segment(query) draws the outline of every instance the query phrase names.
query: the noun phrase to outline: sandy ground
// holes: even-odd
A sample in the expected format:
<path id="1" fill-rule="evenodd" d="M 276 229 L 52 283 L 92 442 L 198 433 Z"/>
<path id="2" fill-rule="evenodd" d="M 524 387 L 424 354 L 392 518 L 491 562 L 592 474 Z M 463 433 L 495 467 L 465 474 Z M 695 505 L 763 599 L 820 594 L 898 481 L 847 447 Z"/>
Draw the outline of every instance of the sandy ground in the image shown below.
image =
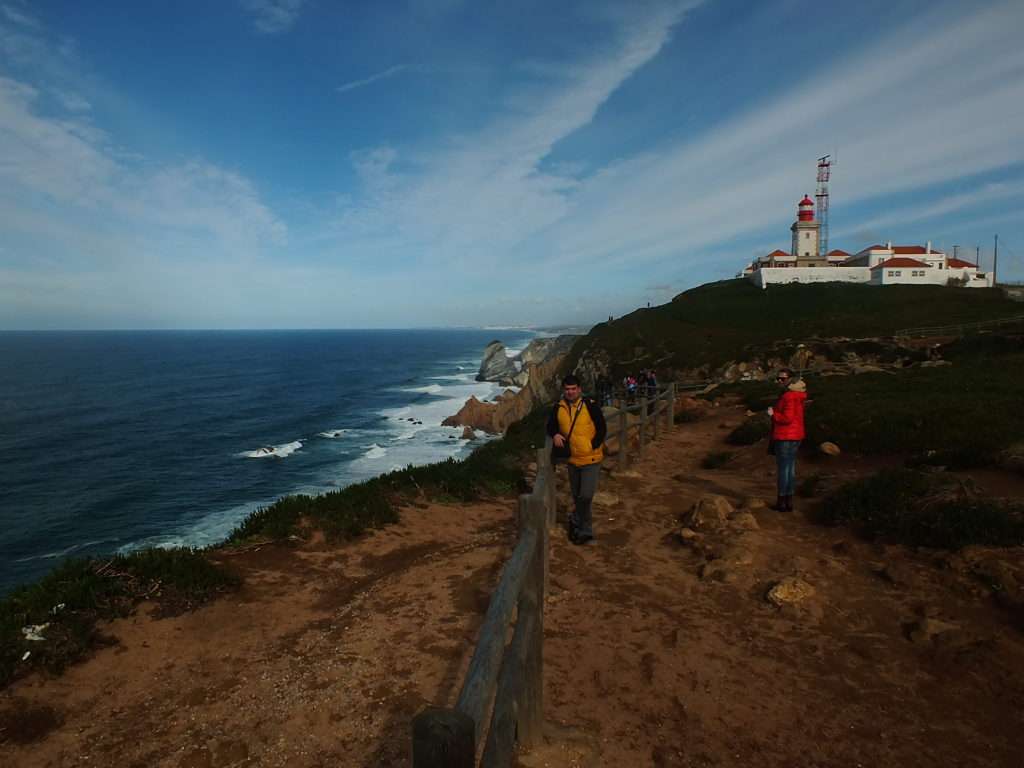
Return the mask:
<path id="1" fill-rule="evenodd" d="M 974 550 L 955 556 L 862 542 L 844 530 L 817 527 L 799 513 L 780 514 L 758 505 L 772 493 L 773 474 L 762 444 L 745 450 L 727 469 L 701 470 L 698 462 L 744 414 L 724 406 L 699 423 L 679 426 L 628 473 L 606 472 L 596 510 L 597 545 L 578 549 L 554 532 L 545 634 L 546 744 L 518 758 L 526 766 L 1020 766 L 1024 737 L 1024 633 L 1017 613 L 998 605 L 977 573 L 989 561 L 1024 580 L 1021 553 Z M 513 502 L 503 500 L 460 507 L 431 505 L 405 510 L 402 523 L 345 546 L 271 546 L 223 557 L 246 576 L 241 591 L 189 615 L 156 620 L 146 608 L 104 630 L 117 642 L 58 678 L 27 677 L 0 695 L 0 765 L 7 766 L 408 766 L 409 721 L 425 704 L 453 704 L 494 582 L 514 542 Z M 707 493 L 724 495 L 741 512 L 726 527 L 685 545 L 679 538 L 680 516 Z M 814 589 L 803 601 L 778 608 L 764 599 L 772 584 L 794 575 Z M 863 471 L 857 461 L 843 457 L 799 472 L 824 471 L 839 478 Z M 994 476 L 988 480 L 1019 492 L 1017 481 Z"/>

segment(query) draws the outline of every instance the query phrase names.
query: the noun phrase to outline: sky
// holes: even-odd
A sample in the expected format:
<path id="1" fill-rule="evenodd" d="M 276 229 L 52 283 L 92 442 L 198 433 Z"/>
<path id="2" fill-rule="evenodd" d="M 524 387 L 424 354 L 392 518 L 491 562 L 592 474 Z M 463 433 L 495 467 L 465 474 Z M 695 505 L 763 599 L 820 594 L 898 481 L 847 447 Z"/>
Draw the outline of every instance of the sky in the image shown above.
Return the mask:
<path id="1" fill-rule="evenodd" d="M 933 244 L 990 267 L 998 233 L 1000 279 L 1024 281 L 1024 1 L 983 2 L 668 0 L 521 2 L 450 0 L 218 0 L 214 2 L 0 0 L 0 329 L 346 328 L 588 324 L 666 300 L 695 284 L 732 277 L 755 256 L 788 245 L 798 200 L 814 189 L 817 157 L 833 154 L 830 246 L 854 252 L 874 243 Z"/>

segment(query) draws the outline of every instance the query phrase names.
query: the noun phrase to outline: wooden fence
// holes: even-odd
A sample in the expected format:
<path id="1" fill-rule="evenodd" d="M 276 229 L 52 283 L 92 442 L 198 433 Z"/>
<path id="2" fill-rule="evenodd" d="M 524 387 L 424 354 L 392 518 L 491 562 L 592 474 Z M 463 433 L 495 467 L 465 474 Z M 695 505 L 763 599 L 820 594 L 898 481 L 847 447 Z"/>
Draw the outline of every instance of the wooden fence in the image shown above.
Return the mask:
<path id="1" fill-rule="evenodd" d="M 676 383 L 671 383 L 652 398 L 648 398 L 647 394 L 638 395 L 630 402 L 629 397 L 613 396 L 613 406 L 617 412 L 611 415 L 608 425 L 608 435 L 616 437 L 618 444 L 617 464 L 619 469 L 625 469 L 630 463 L 630 454 L 629 437 L 631 431 L 635 431 L 638 437 L 637 454 L 641 459 L 649 442 L 657 438 L 660 422 L 666 431 L 671 430 L 674 424 L 674 416 L 676 393 Z"/>
<path id="2" fill-rule="evenodd" d="M 547 590 L 549 555 L 549 529 L 556 525 L 556 477 L 550 461 L 551 438 L 537 452 L 537 473 L 532 492 L 518 497 L 519 540 L 504 567 L 486 613 L 458 700 L 453 708 L 427 707 L 412 722 L 412 768 L 476 768 L 478 754 L 481 768 L 504 768 L 511 765 L 516 744 L 528 748 L 541 742 L 543 718 L 543 652 L 544 600 Z M 671 430 L 674 418 L 675 384 L 671 384 L 653 397 L 639 396 L 633 404 L 620 400 L 609 424 L 609 436 L 618 436 L 618 468 L 629 466 L 630 432 L 637 432 L 639 456 L 650 441 L 657 438 L 659 428 Z M 506 643 L 513 622 L 512 639 Z"/>
<path id="3" fill-rule="evenodd" d="M 544 448 L 537 451 L 537 474 L 532 493 L 519 496 L 518 504 L 519 541 L 503 570 L 490 602 L 458 700 L 454 708 L 427 708 L 412 723 L 412 768 L 475 768 L 478 753 L 482 745 L 481 768 L 497 768 L 511 765 L 515 744 L 530 748 L 540 742 L 543 714 L 543 620 L 549 556 L 549 527 L 555 524 L 555 477 L 550 461 L 550 438 Z M 511 641 L 506 645 L 510 625 L 515 621 Z"/>
<path id="4" fill-rule="evenodd" d="M 898 338 L 960 337 L 973 333 L 997 328 L 1002 326 L 1024 324 L 1024 315 L 1016 315 L 1008 317 L 992 320 L 938 326 L 911 328 L 897 330 L 893 335 Z"/>

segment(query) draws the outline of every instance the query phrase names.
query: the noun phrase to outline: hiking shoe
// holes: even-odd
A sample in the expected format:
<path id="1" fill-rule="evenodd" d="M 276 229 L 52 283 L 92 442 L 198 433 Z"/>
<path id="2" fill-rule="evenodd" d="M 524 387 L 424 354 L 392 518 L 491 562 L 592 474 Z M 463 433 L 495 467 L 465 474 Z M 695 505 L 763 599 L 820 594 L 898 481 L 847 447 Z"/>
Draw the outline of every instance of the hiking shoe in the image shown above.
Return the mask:
<path id="1" fill-rule="evenodd" d="M 590 544 L 594 542 L 594 536 L 588 535 L 575 534 L 571 537 L 571 541 L 574 545 L 581 546 L 585 546 Z"/>

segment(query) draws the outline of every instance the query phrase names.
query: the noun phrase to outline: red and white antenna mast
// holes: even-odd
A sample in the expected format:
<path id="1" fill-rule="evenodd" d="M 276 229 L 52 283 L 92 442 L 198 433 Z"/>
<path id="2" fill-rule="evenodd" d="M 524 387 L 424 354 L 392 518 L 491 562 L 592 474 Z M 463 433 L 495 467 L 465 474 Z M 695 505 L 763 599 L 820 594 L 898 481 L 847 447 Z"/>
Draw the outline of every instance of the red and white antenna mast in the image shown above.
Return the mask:
<path id="1" fill-rule="evenodd" d="M 832 164 L 831 155 L 826 155 L 818 159 L 817 168 L 817 185 L 815 197 L 816 201 L 816 213 L 819 224 L 819 256 L 826 259 L 828 252 L 829 228 L 829 183 Z"/>

